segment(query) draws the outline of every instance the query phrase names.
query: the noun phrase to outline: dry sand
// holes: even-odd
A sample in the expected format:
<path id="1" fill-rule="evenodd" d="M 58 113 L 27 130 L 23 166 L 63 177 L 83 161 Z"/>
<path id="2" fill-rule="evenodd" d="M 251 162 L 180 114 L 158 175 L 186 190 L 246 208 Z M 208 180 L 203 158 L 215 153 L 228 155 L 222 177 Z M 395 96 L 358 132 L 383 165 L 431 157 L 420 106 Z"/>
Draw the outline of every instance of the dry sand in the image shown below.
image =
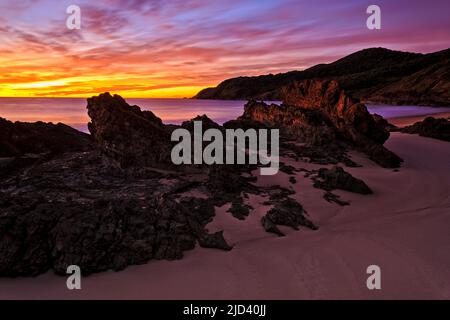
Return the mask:
<path id="1" fill-rule="evenodd" d="M 381 168 L 358 154 L 353 154 L 354 160 L 362 164 L 363 168 L 346 168 L 355 176 L 364 180 L 374 190 L 374 195 L 365 196 L 342 192 L 337 192 L 345 200 L 351 200 L 351 206 L 342 207 L 321 199 L 322 191 L 313 188 L 310 180 L 298 174 L 295 196 L 308 211 L 311 219 L 320 226 L 318 232 L 303 228 L 297 232 L 283 227 L 288 236 L 280 238 L 263 231 L 259 221 L 268 208 L 259 204 L 264 200 L 258 196 L 251 196 L 249 202 L 257 208 L 246 221 L 239 221 L 226 212 L 227 206 L 219 208 L 215 220 L 207 227 L 212 231 L 224 228 L 226 238 L 236 246 L 229 252 L 199 248 L 189 251 L 181 261 L 152 261 L 145 265 L 128 267 L 125 271 L 101 273 L 82 279 L 82 290 L 70 291 L 66 289 L 66 279 L 49 273 L 36 278 L 0 279 L 0 299 L 46 299 L 50 298 L 71 299 L 303 299 L 347 299 L 450 299 L 450 143 L 406 134 L 394 133 L 385 145 L 406 160 L 399 172 Z M 381 266 L 381 290 L 369 291 L 366 286 L 366 268 L 373 264 Z M 260 184 L 281 184 L 289 188 L 288 175 L 281 173 L 276 178 L 266 177 L 259 180 Z M 306 164 L 295 163 L 296 167 L 306 167 Z"/>

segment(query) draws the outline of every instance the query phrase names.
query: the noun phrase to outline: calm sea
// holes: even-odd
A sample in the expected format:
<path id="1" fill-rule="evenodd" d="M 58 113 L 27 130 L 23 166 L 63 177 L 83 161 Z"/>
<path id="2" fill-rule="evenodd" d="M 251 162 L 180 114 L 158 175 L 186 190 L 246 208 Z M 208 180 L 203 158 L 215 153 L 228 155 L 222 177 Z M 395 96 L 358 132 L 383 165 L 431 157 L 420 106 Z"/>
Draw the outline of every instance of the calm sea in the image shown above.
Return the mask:
<path id="1" fill-rule="evenodd" d="M 87 132 L 87 124 L 89 120 L 86 108 L 86 99 L 78 98 L 0 98 L 0 116 L 9 120 L 16 121 L 20 121 L 33 122 L 38 120 L 48 122 L 62 122 L 71 126 L 79 130 Z M 198 115 L 206 114 L 215 121 L 221 124 L 226 121 L 236 118 L 242 114 L 245 101 L 202 100 L 186 99 L 127 99 L 128 103 L 140 106 L 144 110 L 151 110 L 166 123 L 180 124 L 183 121 L 191 119 Z M 379 114 L 386 118 L 393 118 L 411 116 L 418 116 L 426 114 L 445 112 L 450 112 L 450 108 L 440 108 L 409 106 L 391 106 L 367 105 L 370 112 Z"/>

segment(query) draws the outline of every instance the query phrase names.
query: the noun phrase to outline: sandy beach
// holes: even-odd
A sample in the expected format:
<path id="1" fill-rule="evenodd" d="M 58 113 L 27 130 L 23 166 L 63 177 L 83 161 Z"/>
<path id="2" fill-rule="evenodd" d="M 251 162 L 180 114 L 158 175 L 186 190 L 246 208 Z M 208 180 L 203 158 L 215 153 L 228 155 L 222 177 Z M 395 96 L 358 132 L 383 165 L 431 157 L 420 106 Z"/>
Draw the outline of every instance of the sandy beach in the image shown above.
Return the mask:
<path id="1" fill-rule="evenodd" d="M 305 207 L 310 217 L 320 228 L 316 232 L 302 227 L 300 231 L 283 228 L 287 236 L 279 238 L 261 229 L 260 219 L 267 209 L 257 195 L 247 199 L 256 209 L 245 221 L 239 221 L 226 212 L 226 206 L 217 209 L 215 219 L 208 227 L 209 231 L 224 230 L 226 239 L 235 247 L 229 252 L 200 248 L 187 252 L 181 261 L 152 261 L 145 265 L 129 267 L 121 272 L 107 272 L 93 275 L 82 279 L 82 290 L 69 291 L 66 287 L 66 278 L 49 273 L 33 278 L 0 279 L 0 299 L 347 299 L 450 299 L 450 235 L 447 230 L 450 223 L 450 173 L 449 169 L 450 143 L 402 133 L 393 133 L 385 145 L 406 160 L 399 171 L 381 168 L 358 153 L 352 153 L 352 159 L 364 166 L 357 168 L 346 168 L 352 175 L 365 181 L 375 191 L 373 195 L 364 196 L 341 191 L 335 192 L 352 204 L 344 207 L 322 200 L 322 191 L 312 187 L 311 181 L 298 172 L 295 198 Z M 382 290 L 369 291 L 366 286 L 366 267 L 376 264 L 381 268 Z M 281 173 L 275 177 L 266 177 L 258 180 L 258 184 L 279 184 L 289 188 L 288 175 Z M 297 162 L 287 163 L 299 168 L 315 168 L 319 166 Z M 395 124 L 410 122 L 418 119 L 389 120 Z"/>

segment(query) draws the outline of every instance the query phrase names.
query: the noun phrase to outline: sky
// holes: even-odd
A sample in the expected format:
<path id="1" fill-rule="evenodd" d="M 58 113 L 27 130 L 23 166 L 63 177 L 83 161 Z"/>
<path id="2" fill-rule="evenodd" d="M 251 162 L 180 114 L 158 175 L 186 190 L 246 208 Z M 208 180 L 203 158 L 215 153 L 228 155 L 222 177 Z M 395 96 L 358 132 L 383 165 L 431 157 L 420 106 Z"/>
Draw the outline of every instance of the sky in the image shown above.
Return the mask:
<path id="1" fill-rule="evenodd" d="M 312 1 L 292 0 L 163 0 L 0 0 L 0 97 L 88 97 L 106 91 L 117 93 L 129 98 L 173 98 L 190 97 L 203 88 L 213 86 L 228 78 L 301 70 L 319 63 L 328 63 L 361 49 L 373 47 L 384 47 L 397 50 L 427 53 L 450 48 L 450 0 L 316 0 Z M 381 30 L 370 30 L 366 27 L 367 7 L 376 3 L 381 9 Z M 81 10 L 81 30 L 70 30 L 66 28 L 67 8 L 71 5 L 78 5 Z"/>

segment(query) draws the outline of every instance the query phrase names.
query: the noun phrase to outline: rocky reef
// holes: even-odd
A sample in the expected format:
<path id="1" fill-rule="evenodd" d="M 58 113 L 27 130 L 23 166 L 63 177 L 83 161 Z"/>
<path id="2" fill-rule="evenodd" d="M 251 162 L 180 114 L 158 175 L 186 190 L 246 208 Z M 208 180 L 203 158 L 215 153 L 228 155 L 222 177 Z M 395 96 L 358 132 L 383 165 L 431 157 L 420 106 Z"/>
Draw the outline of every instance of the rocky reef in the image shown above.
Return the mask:
<path id="1" fill-rule="evenodd" d="M 22 156 L 28 153 L 41 154 L 73 152 L 78 151 L 85 151 L 93 148 L 93 142 L 90 136 L 61 123 L 56 124 L 40 122 L 33 123 L 17 122 L 12 122 L 0 117 L 0 157 L 13 157 Z"/>
<path id="2" fill-rule="evenodd" d="M 418 134 L 421 136 L 447 141 L 450 141 L 450 123 L 449 119 L 428 117 L 427 118 L 410 126 L 405 127 L 398 130 L 404 133 L 414 134 Z"/>
<path id="3" fill-rule="evenodd" d="M 263 102 L 250 101 L 246 104 L 244 114 L 240 119 L 244 121 L 260 121 L 267 127 L 280 128 L 286 137 L 315 145 L 329 145 L 334 144 L 338 141 L 344 142 L 367 154 L 371 159 L 383 167 L 396 168 L 400 166 L 402 159 L 384 147 L 383 144 L 388 138 L 387 122 L 383 121 L 379 117 L 375 118 L 368 112 L 365 106 L 349 96 L 340 87 L 336 81 L 322 81 L 304 80 L 306 81 L 295 82 L 282 89 L 283 102 L 281 106 L 272 104 L 270 106 Z"/>
<path id="4" fill-rule="evenodd" d="M 89 124 L 90 136 L 63 125 L 14 123 L 0 119 L 0 260 L 0 276 L 35 276 L 51 269 L 58 274 L 65 274 L 68 265 L 79 265 L 84 275 L 107 270 L 120 270 L 129 265 L 145 263 L 151 259 L 180 259 L 185 251 L 199 246 L 230 251 L 234 245 L 227 242 L 223 231 L 209 232 L 208 225 L 214 218 L 217 207 L 229 205 L 228 214 L 243 221 L 255 210 L 248 202 L 249 195 L 259 195 L 269 207 L 261 221 L 261 229 L 281 236 L 280 225 L 298 229 L 302 226 L 316 231 L 319 227 L 310 219 L 302 205 L 294 199 L 295 190 L 277 185 L 265 186 L 258 185 L 257 165 L 172 166 L 170 161 L 171 133 L 177 126 L 165 124 L 151 112 L 129 105 L 119 96 L 106 93 L 88 99 L 87 109 L 91 120 Z M 180 127 L 192 130 L 194 121 L 200 121 L 208 128 L 281 128 L 281 156 L 297 161 L 307 161 L 320 165 L 335 165 L 358 166 L 346 153 L 352 148 L 363 148 L 364 141 L 380 149 L 389 135 L 378 121 L 373 120 L 362 105 L 352 100 L 341 91 L 336 83 L 300 83 L 286 89 L 286 105 L 270 106 L 252 101 L 247 104 L 243 116 L 220 126 L 204 115 L 183 123 Z M 330 191 L 339 188 L 363 194 L 371 193 L 370 188 L 361 180 L 354 178 L 340 167 L 310 172 L 311 183 L 328 192 L 328 197 L 333 197 Z M 293 185 L 300 170 L 281 162 L 280 171 L 290 176 L 289 180 Z M 393 157 L 385 162 L 390 166 L 398 165 L 400 159 Z"/>
<path id="5" fill-rule="evenodd" d="M 0 194 L 0 275 L 7 276 L 36 275 L 51 269 L 60 274 L 65 274 L 67 266 L 73 264 L 80 266 L 84 275 L 109 269 L 119 270 L 131 264 L 140 264 L 152 259 L 180 259 L 183 251 L 194 248 L 197 242 L 203 246 L 227 249 L 219 235 L 209 235 L 203 227 L 215 216 L 213 204 L 195 198 L 179 197 L 177 193 L 185 182 L 184 178 L 175 179 L 173 184 L 164 185 L 161 179 L 170 179 L 170 174 L 165 174 L 146 168 L 117 169 L 104 162 L 100 152 L 70 153 L 54 159 L 35 164 L 19 174 L 3 179 Z"/>

